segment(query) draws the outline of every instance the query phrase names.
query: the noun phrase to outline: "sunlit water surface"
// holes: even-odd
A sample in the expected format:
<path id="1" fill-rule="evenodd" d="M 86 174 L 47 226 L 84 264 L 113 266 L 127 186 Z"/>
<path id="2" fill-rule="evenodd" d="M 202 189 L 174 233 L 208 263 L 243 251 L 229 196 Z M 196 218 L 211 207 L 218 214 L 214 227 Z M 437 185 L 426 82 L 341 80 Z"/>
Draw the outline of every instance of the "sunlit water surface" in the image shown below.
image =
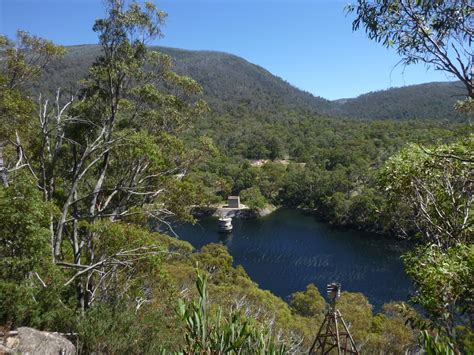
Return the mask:
<path id="1" fill-rule="evenodd" d="M 323 295 L 327 283 L 336 281 L 341 283 L 343 290 L 364 293 L 377 311 L 385 302 L 407 300 L 411 287 L 410 281 L 404 271 L 400 256 L 406 247 L 403 242 L 361 231 L 336 229 L 327 224 L 319 222 L 312 216 L 299 211 L 282 209 L 264 218 L 251 220 L 233 220 L 234 228 L 232 234 L 220 234 L 217 229 L 217 219 L 209 217 L 203 218 L 195 225 L 180 225 L 175 230 L 181 238 L 189 242 L 198 249 L 209 243 L 221 243 L 226 245 L 234 260 L 234 265 L 242 265 L 251 278 L 262 287 L 285 299 L 293 292 L 304 290 L 309 283 L 315 283 Z"/>

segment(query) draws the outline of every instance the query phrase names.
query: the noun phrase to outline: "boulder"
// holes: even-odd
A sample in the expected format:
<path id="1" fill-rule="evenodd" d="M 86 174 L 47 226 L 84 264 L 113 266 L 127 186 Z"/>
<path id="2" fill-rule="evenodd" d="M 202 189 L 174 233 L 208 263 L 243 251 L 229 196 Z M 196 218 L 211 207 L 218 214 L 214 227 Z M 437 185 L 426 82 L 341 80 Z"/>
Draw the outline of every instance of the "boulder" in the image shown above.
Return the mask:
<path id="1" fill-rule="evenodd" d="M 3 344 L 0 345 L 0 353 L 10 354 L 53 355 L 72 355 L 76 354 L 75 346 L 67 339 L 59 334 L 41 331 L 32 328 L 24 327 L 17 328 L 17 334 L 13 336 L 11 335 L 4 338 Z"/>

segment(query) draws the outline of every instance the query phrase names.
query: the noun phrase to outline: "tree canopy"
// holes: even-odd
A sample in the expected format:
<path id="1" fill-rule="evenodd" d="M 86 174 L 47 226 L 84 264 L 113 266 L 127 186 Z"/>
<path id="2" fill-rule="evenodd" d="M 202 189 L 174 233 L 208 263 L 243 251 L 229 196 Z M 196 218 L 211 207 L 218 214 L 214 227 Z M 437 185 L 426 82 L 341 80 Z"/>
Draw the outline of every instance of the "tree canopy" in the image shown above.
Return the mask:
<path id="1" fill-rule="evenodd" d="M 463 83 L 466 89 L 467 96 L 474 98 L 474 87 L 472 67 L 472 39 L 474 35 L 474 28 L 472 22 L 472 16 L 474 16 L 474 7 L 470 0 L 439 1 L 409 0 L 358 0 L 355 4 L 347 5 L 347 12 L 356 12 L 356 17 L 353 23 L 353 29 L 357 30 L 363 26 L 369 38 L 381 43 L 387 47 L 395 47 L 404 64 L 422 62 L 435 69 L 445 71 L 451 74 Z"/>

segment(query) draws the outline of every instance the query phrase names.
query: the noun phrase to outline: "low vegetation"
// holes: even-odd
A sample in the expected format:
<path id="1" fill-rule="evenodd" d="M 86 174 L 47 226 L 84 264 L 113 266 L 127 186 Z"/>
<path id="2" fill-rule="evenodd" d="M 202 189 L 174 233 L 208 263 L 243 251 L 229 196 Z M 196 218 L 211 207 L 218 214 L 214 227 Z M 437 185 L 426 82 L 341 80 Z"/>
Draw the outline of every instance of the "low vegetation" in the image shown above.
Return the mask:
<path id="1" fill-rule="evenodd" d="M 293 107 L 280 95 L 278 100 L 263 94 L 257 98 L 268 104 L 223 104 L 212 112 L 202 98 L 202 88 L 193 78 L 175 73 L 170 56 L 147 49 L 145 42 L 160 35 L 165 15 L 151 3 L 126 7 L 120 1 L 107 1 L 107 17 L 95 22 L 100 48 L 76 95 L 66 99 L 59 90 L 31 99 L 31 91 L 40 86 L 36 80 L 44 70 L 52 70 L 65 49 L 21 31 L 16 42 L 1 36 L 0 109 L 0 325 L 10 328 L 25 326 L 74 334 L 79 353 L 239 353 L 248 351 L 273 354 L 306 352 L 328 307 L 314 284 L 291 296 L 288 303 L 256 285 L 222 245 L 212 244 L 195 251 L 189 243 L 152 231 L 150 224 L 169 224 L 171 219 L 193 222 L 190 206 L 212 204 L 230 194 L 240 194 L 247 205 L 258 208 L 268 203 L 310 209 L 331 223 L 416 238 L 417 246 L 404 257 L 405 267 L 417 286 L 413 301 L 424 308 L 423 317 L 405 303 L 389 303 L 376 315 L 364 294 L 343 293 L 338 304 L 362 353 L 403 353 L 417 350 L 472 353 L 473 349 L 472 315 L 473 221 L 470 209 L 472 204 L 473 140 L 469 123 L 429 121 L 355 121 L 322 117 L 303 105 L 316 100 L 308 94 L 295 99 Z M 286 92 L 298 94 L 259 68 L 252 69 Z M 264 166 L 252 166 L 249 159 L 270 159 Z"/>

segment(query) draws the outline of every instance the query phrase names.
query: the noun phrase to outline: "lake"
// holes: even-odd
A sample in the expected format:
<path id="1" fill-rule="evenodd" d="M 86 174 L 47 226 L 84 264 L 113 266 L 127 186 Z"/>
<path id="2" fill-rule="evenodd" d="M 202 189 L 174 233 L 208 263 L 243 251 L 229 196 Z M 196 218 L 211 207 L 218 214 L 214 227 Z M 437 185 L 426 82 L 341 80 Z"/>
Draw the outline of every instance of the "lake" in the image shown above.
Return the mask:
<path id="1" fill-rule="evenodd" d="M 189 242 L 198 249 L 209 243 L 221 243 L 226 245 L 234 260 L 234 265 L 242 265 L 251 278 L 263 289 L 267 289 L 286 300 L 291 293 L 305 289 L 309 283 L 315 283 L 324 297 L 327 284 L 334 281 L 342 283 L 342 291 L 363 292 L 377 311 L 385 302 L 407 300 L 412 285 L 404 271 L 400 256 L 406 247 L 406 243 L 385 237 L 361 231 L 337 229 L 327 224 L 319 222 L 312 216 L 296 210 L 281 209 L 268 216 L 259 219 L 245 220 L 233 219 L 234 230 L 231 234 L 220 234 L 217 229 L 217 219 L 210 217 L 202 218 L 196 225 L 182 225 L 175 228 L 180 238 Z"/>

